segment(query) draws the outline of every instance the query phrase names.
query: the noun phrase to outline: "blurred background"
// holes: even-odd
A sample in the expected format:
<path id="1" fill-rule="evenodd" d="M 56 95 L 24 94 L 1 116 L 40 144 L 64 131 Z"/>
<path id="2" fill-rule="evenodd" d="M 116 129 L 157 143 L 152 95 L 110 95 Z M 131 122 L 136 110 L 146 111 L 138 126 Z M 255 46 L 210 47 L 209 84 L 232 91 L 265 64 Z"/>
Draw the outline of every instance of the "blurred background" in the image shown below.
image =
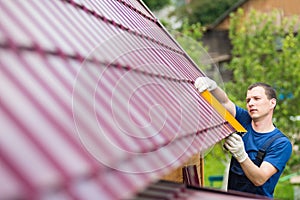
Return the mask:
<path id="1" fill-rule="evenodd" d="M 300 23 L 300 5 L 298 0 L 282 1 L 278 0 L 159 0 L 144 0 L 144 2 L 197 64 L 201 70 L 220 84 L 234 102 L 240 106 L 245 108 L 245 93 L 248 85 L 254 82 L 265 82 L 277 89 L 278 101 L 274 118 L 274 124 L 287 135 L 293 144 L 293 153 L 275 190 L 275 199 L 300 199 L 300 155 L 299 151 L 300 135 L 300 86 L 300 37 L 299 33 Z M 217 144 L 205 154 L 205 186 L 209 187 L 226 188 L 225 179 L 230 156 L 222 148 L 222 144 Z"/>

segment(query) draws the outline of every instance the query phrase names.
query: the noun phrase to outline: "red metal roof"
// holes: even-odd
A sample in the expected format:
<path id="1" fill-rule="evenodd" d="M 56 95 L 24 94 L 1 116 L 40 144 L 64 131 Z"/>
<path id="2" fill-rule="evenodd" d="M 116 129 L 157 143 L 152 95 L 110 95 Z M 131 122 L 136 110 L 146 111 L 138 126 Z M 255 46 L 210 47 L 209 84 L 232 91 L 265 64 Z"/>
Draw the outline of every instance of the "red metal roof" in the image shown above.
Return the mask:
<path id="1" fill-rule="evenodd" d="M 1 123 L 0 146 L 0 198 L 79 199 L 119 199 L 129 197 L 171 170 L 179 166 L 192 155 L 209 147 L 236 130 L 217 113 L 197 92 L 192 83 L 199 76 L 204 75 L 195 65 L 143 4 L 133 0 L 119 1 L 83 0 L 58 0 L 48 1 L 32 0 L 30 1 L 0 1 L 0 119 Z"/>
<path id="2" fill-rule="evenodd" d="M 146 189 L 137 193 L 134 197 L 127 199 L 130 200 L 138 200 L 165 199 L 188 200 L 200 200 L 198 199 L 211 200 L 219 199 L 226 200 L 239 200 L 262 199 L 260 200 L 266 199 L 270 199 L 263 196 L 246 193 L 234 191 L 227 192 L 211 188 L 204 188 L 192 186 L 187 186 L 183 184 L 165 181 L 159 181 L 149 185 Z"/>

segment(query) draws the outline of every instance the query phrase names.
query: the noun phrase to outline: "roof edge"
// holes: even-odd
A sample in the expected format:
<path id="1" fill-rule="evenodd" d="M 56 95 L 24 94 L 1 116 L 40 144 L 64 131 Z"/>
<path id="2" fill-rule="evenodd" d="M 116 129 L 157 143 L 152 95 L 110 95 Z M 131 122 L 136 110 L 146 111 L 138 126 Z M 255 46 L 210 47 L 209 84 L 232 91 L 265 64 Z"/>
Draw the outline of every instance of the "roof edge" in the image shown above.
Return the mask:
<path id="1" fill-rule="evenodd" d="M 249 0 L 241 0 L 237 2 L 231 7 L 227 10 L 218 18 L 210 25 L 207 26 L 207 30 L 212 29 L 213 29 L 223 21 L 224 21 L 229 14 L 234 11 L 235 11 L 241 6 Z"/>

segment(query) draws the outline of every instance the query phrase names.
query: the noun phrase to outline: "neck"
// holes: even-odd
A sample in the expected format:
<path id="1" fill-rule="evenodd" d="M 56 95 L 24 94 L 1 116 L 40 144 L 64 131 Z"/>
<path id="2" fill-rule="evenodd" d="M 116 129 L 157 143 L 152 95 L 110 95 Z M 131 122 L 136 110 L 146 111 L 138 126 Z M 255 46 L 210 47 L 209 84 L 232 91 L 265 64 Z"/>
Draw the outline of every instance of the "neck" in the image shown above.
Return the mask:
<path id="1" fill-rule="evenodd" d="M 254 120 L 253 118 L 252 122 L 252 126 L 255 131 L 261 133 L 265 133 L 273 131 L 275 128 L 275 126 L 273 124 L 272 119 L 258 120 Z"/>

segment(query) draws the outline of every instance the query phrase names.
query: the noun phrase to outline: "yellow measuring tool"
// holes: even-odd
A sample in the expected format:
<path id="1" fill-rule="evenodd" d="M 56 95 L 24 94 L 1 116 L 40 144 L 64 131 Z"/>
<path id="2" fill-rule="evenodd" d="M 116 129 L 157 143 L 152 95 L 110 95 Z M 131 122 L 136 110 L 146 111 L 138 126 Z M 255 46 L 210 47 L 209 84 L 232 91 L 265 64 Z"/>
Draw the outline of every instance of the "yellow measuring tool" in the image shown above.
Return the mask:
<path id="1" fill-rule="evenodd" d="M 226 108 L 224 108 L 222 104 L 207 90 L 205 90 L 205 91 L 201 93 L 201 95 L 216 111 L 227 121 L 234 127 L 237 132 L 247 132 L 245 128 L 238 122 Z"/>

